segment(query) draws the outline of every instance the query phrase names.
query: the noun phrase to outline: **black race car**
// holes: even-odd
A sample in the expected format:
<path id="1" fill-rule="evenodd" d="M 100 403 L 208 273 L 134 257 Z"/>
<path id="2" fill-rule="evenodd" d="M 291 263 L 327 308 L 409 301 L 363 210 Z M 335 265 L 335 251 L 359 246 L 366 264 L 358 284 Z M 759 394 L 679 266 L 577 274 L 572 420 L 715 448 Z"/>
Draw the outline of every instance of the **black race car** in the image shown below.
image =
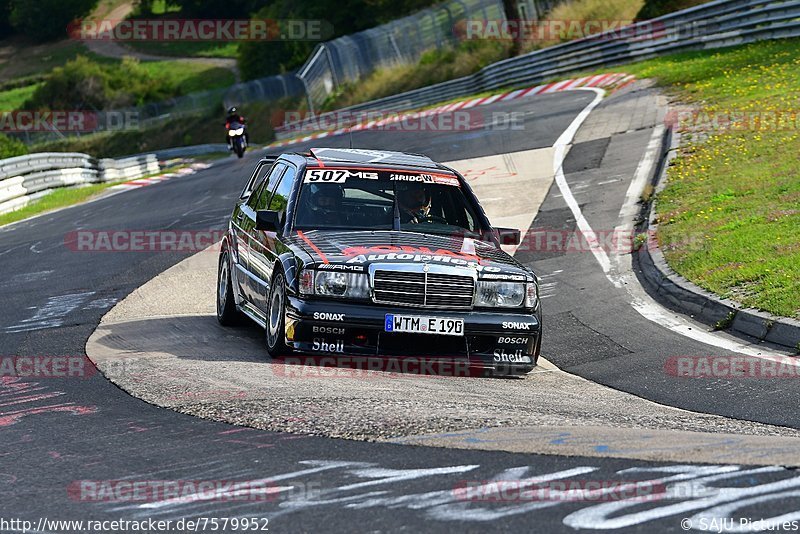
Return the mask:
<path id="1" fill-rule="evenodd" d="M 321 148 L 303 154 L 289 153 L 260 160 L 234 209 L 219 255 L 217 315 L 221 325 L 238 324 L 243 314 L 265 328 L 267 350 L 272 357 L 292 353 L 393 358 L 411 357 L 467 361 L 470 366 L 501 374 L 522 374 L 536 366 L 541 342 L 541 312 L 536 275 L 500 249 L 500 244 L 518 244 L 521 235 L 517 229 L 493 229 L 467 182 L 457 172 L 422 155 L 368 150 Z"/>

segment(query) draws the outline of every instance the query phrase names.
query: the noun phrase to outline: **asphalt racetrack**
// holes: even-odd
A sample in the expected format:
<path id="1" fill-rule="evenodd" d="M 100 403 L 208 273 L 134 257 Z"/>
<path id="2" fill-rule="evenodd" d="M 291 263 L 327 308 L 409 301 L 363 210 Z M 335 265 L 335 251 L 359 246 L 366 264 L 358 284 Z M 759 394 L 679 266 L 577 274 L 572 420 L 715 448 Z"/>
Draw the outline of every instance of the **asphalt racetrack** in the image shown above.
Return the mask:
<path id="1" fill-rule="evenodd" d="M 104 368 L 85 359 L 85 377 L 32 379 L 4 376 L 0 385 L 0 480 L 4 481 L 0 518 L 32 521 L 29 532 L 79 531 L 50 523 L 55 520 L 161 520 L 188 531 L 185 521 L 212 518 L 257 518 L 272 531 L 571 531 L 575 529 L 652 532 L 697 529 L 721 518 L 800 518 L 800 480 L 795 471 L 800 415 L 795 408 L 800 387 L 792 380 L 685 379 L 669 372 L 668 360 L 680 356 L 781 356 L 773 347 L 717 333 L 659 306 L 639 287 L 629 253 L 519 249 L 516 255 L 544 279 L 544 357 L 554 365 L 521 380 L 403 377 L 373 382 L 294 380 L 269 389 L 249 375 L 244 397 L 219 396 L 247 369 L 266 373 L 272 364 L 259 358 L 256 327 L 220 332 L 204 300 L 169 292 L 182 272 L 202 286 L 210 278 L 201 252 L 79 252 L 68 237 L 80 230 L 221 231 L 258 155 L 252 152 L 242 161 L 228 159 L 196 174 L 114 195 L 0 229 L 0 354 L 6 357 L 84 357 L 92 336 L 107 349 L 143 358 L 142 343 L 159 356 L 135 369 Z M 635 215 L 636 191 L 659 134 L 658 95 L 636 84 L 600 102 L 595 91 L 569 91 L 485 106 L 487 112 L 521 114 L 517 130 L 477 126 L 470 131 L 358 132 L 351 137 L 355 147 L 422 152 L 437 160 L 466 164 L 486 209 L 535 230 L 570 232 L 586 225 L 599 232 L 625 228 Z M 142 498 L 96 490 L 136 483 L 217 481 L 268 489 L 258 498 L 240 498 L 230 488 L 175 498 L 154 490 Z M 493 187 L 485 178 L 499 165 L 505 172 L 518 165 L 515 173 L 537 184 L 526 197 Z M 175 391 L 150 387 L 168 375 L 146 371 L 177 363 L 198 374 L 171 378 Z M 208 385 L 215 365 L 227 366 L 232 369 L 224 384 Z M 424 387 L 424 402 L 398 405 L 397 390 L 410 399 Z M 347 135 L 319 141 L 316 146 L 349 146 Z M 159 280 L 168 282 L 161 299 L 152 290 Z M 110 336 L 126 320 L 142 324 Z M 19 523 L 1 531 L 22 532 Z"/>

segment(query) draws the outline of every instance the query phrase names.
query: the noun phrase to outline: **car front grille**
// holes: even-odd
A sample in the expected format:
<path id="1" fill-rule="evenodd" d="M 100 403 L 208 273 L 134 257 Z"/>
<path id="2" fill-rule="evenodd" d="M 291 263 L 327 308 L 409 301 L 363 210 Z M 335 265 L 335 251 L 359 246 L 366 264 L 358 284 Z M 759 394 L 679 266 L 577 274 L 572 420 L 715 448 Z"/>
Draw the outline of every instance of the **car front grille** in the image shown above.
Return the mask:
<path id="1" fill-rule="evenodd" d="M 373 281 L 373 299 L 375 303 L 436 308 L 447 308 L 468 309 L 472 307 L 475 287 L 475 282 L 472 277 L 459 275 L 428 272 L 412 272 L 388 270 L 375 270 Z"/>

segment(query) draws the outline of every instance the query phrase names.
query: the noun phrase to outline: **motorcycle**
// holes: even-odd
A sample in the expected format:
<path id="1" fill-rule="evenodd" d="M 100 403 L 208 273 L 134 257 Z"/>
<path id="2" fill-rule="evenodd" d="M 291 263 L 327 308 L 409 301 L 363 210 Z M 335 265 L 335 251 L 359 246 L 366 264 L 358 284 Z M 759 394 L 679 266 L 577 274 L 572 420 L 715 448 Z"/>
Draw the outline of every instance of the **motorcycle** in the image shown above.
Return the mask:
<path id="1" fill-rule="evenodd" d="M 247 147 L 247 142 L 245 132 L 246 126 L 236 121 L 226 124 L 226 128 L 228 129 L 229 142 L 232 150 L 237 154 L 238 158 L 242 158 Z"/>

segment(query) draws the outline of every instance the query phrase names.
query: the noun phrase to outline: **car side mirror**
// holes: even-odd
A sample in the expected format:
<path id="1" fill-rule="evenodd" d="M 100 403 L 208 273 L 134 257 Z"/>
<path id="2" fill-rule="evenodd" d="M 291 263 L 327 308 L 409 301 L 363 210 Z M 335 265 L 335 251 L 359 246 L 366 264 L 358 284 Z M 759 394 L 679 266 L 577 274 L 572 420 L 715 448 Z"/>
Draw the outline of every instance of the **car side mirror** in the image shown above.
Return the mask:
<path id="1" fill-rule="evenodd" d="M 255 228 L 262 231 L 277 232 L 280 227 L 280 222 L 281 216 L 280 212 L 271 210 L 260 210 L 256 212 L 256 223 Z"/>
<path id="2" fill-rule="evenodd" d="M 498 239 L 501 245 L 519 245 L 521 240 L 521 233 L 519 229 L 509 228 L 496 228 Z"/>

